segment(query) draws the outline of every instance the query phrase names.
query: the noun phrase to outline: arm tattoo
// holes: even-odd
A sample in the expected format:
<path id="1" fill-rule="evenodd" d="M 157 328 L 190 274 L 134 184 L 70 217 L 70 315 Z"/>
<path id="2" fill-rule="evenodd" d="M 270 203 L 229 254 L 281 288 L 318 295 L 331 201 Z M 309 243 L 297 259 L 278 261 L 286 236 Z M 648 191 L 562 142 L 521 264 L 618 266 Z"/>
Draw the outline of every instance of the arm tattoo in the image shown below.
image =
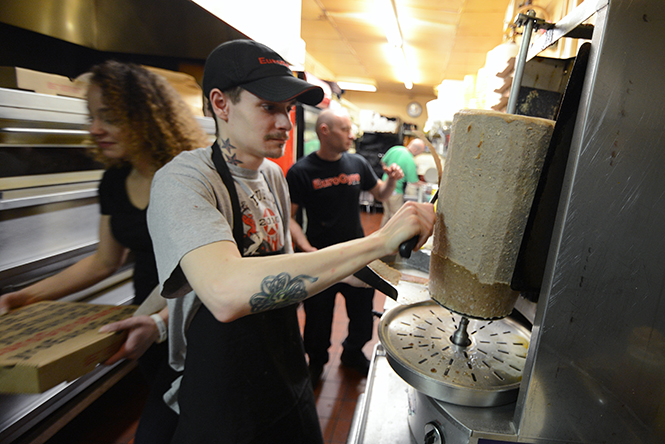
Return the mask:
<path id="1" fill-rule="evenodd" d="M 304 300 L 308 295 L 305 286 L 305 281 L 316 282 L 319 278 L 304 275 L 300 275 L 293 278 L 287 273 L 281 273 L 276 276 L 268 276 L 261 282 L 261 292 L 254 294 L 250 299 L 250 304 L 252 313 L 262 312 L 268 310 L 280 308 Z"/>
<path id="2" fill-rule="evenodd" d="M 224 157 L 226 162 L 236 166 L 243 163 L 237 159 L 234 150 L 237 148 L 231 144 L 228 138 L 222 141 L 222 145 L 219 150 L 223 150 Z"/>

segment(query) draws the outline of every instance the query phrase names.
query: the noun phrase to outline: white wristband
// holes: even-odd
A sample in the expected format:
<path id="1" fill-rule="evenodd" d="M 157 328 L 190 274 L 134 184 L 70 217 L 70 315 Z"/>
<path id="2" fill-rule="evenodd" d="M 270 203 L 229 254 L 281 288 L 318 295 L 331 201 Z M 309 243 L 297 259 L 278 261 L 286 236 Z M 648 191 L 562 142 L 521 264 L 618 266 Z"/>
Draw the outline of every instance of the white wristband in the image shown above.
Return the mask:
<path id="1" fill-rule="evenodd" d="M 164 342 L 167 338 L 167 327 L 165 323 L 161 317 L 157 314 L 153 314 L 149 317 L 152 318 L 156 325 L 158 330 L 159 336 L 159 337 L 156 342 L 156 343 L 160 343 Z"/>

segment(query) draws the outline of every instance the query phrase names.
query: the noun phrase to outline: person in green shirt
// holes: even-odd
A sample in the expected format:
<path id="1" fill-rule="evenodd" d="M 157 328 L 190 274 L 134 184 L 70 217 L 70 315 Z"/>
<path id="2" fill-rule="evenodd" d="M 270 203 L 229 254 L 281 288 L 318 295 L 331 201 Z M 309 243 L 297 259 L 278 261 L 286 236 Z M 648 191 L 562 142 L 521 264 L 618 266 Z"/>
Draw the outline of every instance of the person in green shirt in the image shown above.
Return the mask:
<path id="1" fill-rule="evenodd" d="M 404 202 L 404 191 L 408 183 L 418 183 L 420 180 L 417 173 L 416 164 L 414 158 L 425 151 L 426 146 L 423 140 L 419 138 L 415 138 L 409 142 L 407 146 L 397 145 L 390 148 L 382 158 L 382 163 L 389 165 L 395 163 L 401 167 L 405 176 L 397 182 L 395 189 L 391 197 L 382 202 L 383 208 L 383 216 L 381 226 L 384 226 L 391 217 L 397 212 Z M 386 181 L 386 175 L 384 174 L 383 180 Z"/>

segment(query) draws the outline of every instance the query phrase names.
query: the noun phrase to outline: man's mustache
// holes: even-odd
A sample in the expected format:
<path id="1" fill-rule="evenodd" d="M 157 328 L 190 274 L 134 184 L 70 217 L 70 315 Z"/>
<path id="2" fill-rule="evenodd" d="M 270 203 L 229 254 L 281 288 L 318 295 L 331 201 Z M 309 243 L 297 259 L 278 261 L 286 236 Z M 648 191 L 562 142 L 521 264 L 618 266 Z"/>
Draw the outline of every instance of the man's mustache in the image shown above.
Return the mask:
<path id="1" fill-rule="evenodd" d="M 287 133 L 273 133 L 265 136 L 264 135 L 264 140 L 288 140 L 289 138 L 289 134 Z"/>

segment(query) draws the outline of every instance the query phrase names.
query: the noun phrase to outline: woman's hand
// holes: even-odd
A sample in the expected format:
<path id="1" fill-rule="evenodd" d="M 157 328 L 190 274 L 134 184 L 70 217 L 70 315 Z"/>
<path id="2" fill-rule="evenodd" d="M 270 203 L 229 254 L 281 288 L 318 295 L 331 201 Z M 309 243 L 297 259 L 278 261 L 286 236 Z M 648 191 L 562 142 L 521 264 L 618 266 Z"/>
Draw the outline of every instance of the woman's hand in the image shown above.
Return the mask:
<path id="1" fill-rule="evenodd" d="M 149 316 L 142 315 L 111 323 L 101 327 L 99 333 L 114 332 L 128 330 L 127 338 L 118 351 L 103 364 L 107 365 L 111 365 L 123 359 L 137 360 L 159 337 L 159 333 L 155 321 Z"/>
<path id="2" fill-rule="evenodd" d="M 28 305 L 32 302 L 31 300 L 31 296 L 28 295 L 19 291 L 5 294 L 0 297 L 0 315 L 3 315 L 13 309 Z"/>

